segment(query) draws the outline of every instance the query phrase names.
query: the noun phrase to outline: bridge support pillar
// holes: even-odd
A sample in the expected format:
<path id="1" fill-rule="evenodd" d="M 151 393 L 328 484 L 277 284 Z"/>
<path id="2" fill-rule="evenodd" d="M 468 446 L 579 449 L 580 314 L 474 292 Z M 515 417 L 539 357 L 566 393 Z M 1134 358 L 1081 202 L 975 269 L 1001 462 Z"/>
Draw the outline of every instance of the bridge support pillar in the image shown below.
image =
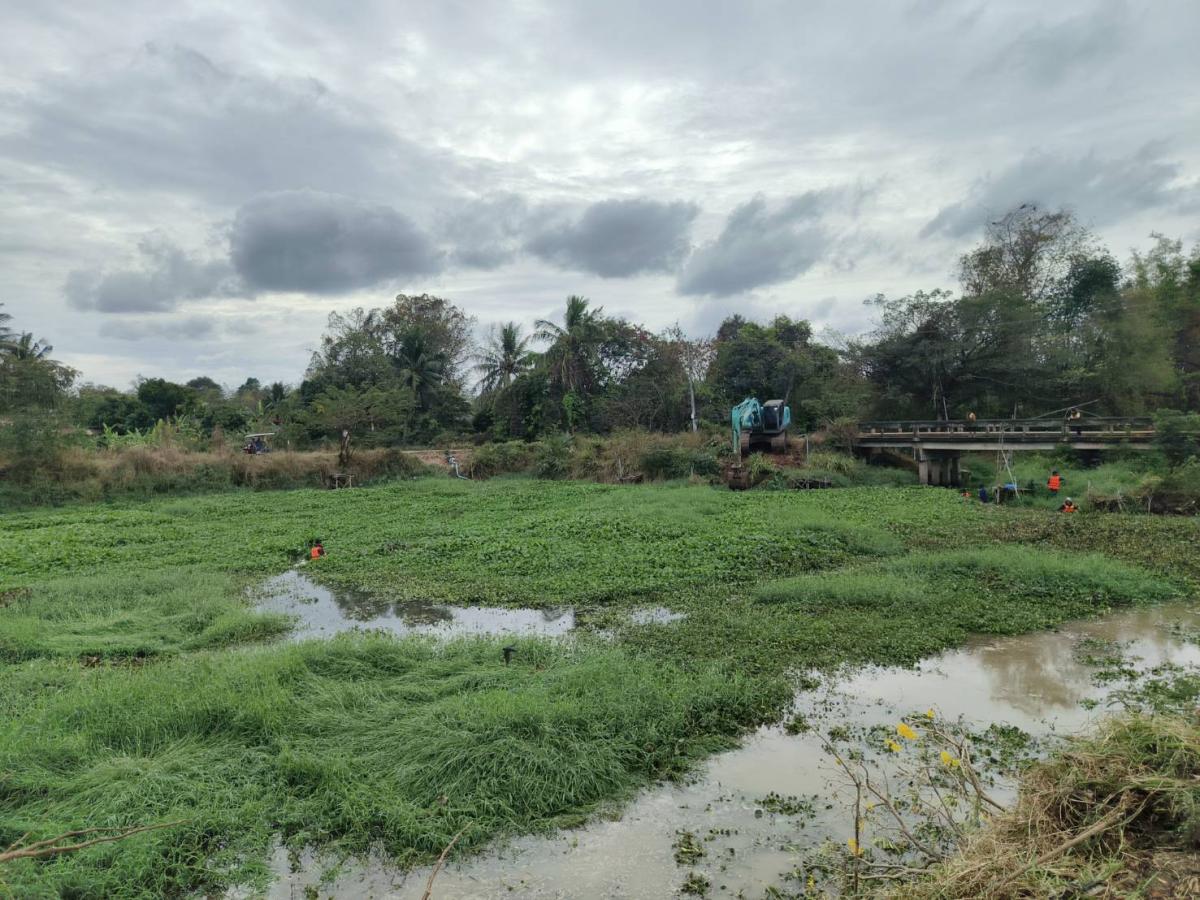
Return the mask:
<path id="1" fill-rule="evenodd" d="M 918 465 L 919 483 L 923 485 L 957 486 L 960 482 L 961 476 L 960 466 L 961 454 L 953 451 L 927 451 L 918 447 L 914 452 Z"/>

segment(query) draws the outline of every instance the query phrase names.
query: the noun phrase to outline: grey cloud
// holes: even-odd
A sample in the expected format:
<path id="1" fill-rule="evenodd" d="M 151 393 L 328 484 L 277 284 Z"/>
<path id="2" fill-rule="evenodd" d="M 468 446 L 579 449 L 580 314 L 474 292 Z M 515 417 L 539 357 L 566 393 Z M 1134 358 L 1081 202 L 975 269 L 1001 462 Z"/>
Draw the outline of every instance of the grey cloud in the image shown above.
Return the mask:
<path id="1" fill-rule="evenodd" d="M 1079 158 L 1070 158 L 1034 151 L 998 174 L 978 182 L 965 198 L 943 208 L 921 229 L 921 236 L 942 235 L 953 237 L 969 236 L 979 231 L 987 219 L 1023 203 L 1034 203 L 1045 206 L 1068 206 L 1096 225 L 1105 225 L 1149 209 L 1174 207 L 1181 210 L 1195 208 L 1199 193 L 1195 185 L 1177 187 L 1173 184 L 1182 174 L 1181 164 L 1161 158 L 1165 148 L 1160 144 L 1148 144 L 1131 156 L 1120 158 L 1101 158 L 1093 152 Z"/>
<path id="2" fill-rule="evenodd" d="M 862 188 L 847 189 L 834 188 L 808 192 L 789 198 L 776 208 L 771 209 L 762 194 L 733 210 L 719 236 L 697 249 L 680 275 L 677 286 L 679 293 L 689 295 L 727 296 L 790 280 L 806 272 L 823 259 L 834 243 L 834 234 L 825 219 L 828 214 L 845 209 L 854 215 L 869 192 Z"/>
<path id="3" fill-rule="evenodd" d="M 1049 87 L 1061 83 L 1076 71 L 1111 66 L 1114 55 L 1129 36 L 1130 26 L 1124 3 L 1108 2 L 1082 15 L 1047 24 L 1039 24 L 1025 30 L 999 50 L 977 71 L 978 75 L 1000 75 L 1019 78 L 1040 87 Z"/>
<path id="4" fill-rule="evenodd" d="M 149 235 L 138 244 L 142 265 L 137 268 L 115 271 L 80 269 L 70 271 L 63 289 L 69 304 L 75 308 L 110 313 L 135 312 L 164 312 L 177 308 L 182 301 L 214 296 L 230 296 L 239 290 L 232 268 L 226 260 L 205 260 L 189 254 L 161 235 Z"/>
<path id="5" fill-rule="evenodd" d="M 217 324 L 211 316 L 190 316 L 185 318 L 151 321 L 139 320 L 107 321 L 100 326 L 99 331 L 100 336 L 129 341 L 139 341 L 149 339 L 161 339 L 175 341 L 185 340 L 190 341 L 209 339 L 219 336 Z"/>
<path id="6" fill-rule="evenodd" d="M 250 287 L 266 290 L 328 294 L 368 287 L 383 281 L 434 274 L 442 269 L 443 257 L 428 236 L 408 218 L 392 208 L 347 197 L 305 190 L 281 192 L 259 197 L 238 209 L 230 234 L 231 258 L 235 269 Z"/>
<path id="7" fill-rule="evenodd" d="M 413 197 L 445 194 L 446 176 L 456 171 L 450 157 L 397 134 L 373 112 L 304 74 L 279 77 L 223 66 L 192 47 L 151 42 L 134 52 L 93 57 L 66 78 L 45 81 L 13 104 L 20 127 L 7 143 L 13 152 L 108 186 L 141 190 L 152 188 L 200 194 L 217 202 L 236 202 L 254 193 L 308 186 L 338 192 L 363 194 L 384 185 L 404 186 Z"/>
<path id="8" fill-rule="evenodd" d="M 521 196 L 511 193 L 497 193 L 485 197 L 459 203 L 442 218 L 438 231 L 441 238 L 453 247 L 450 253 L 451 263 L 468 268 L 493 269 L 512 261 L 516 257 L 520 244 L 520 238 L 530 214 L 529 204 Z"/>
<path id="9" fill-rule="evenodd" d="M 675 271 L 688 253 L 690 228 L 700 209 L 695 204 L 681 201 L 662 202 L 642 198 L 625 200 L 607 200 L 595 203 L 586 209 L 578 221 L 560 221 L 546 224 L 526 242 L 525 248 L 534 255 L 562 268 L 587 272 L 606 278 L 630 277 L 638 274 Z"/>

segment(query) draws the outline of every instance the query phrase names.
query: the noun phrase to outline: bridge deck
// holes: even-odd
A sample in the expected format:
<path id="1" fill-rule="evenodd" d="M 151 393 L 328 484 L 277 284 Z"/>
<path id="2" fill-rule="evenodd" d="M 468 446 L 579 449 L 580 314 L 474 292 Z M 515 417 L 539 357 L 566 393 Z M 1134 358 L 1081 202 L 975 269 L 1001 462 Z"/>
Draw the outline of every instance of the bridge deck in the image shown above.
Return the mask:
<path id="1" fill-rule="evenodd" d="M 860 423 L 856 440 L 860 447 L 914 447 L 953 450 L 994 449 L 999 443 L 1017 449 L 1050 449 L 1059 444 L 1067 443 L 1083 449 L 1102 449 L 1117 443 L 1126 443 L 1141 449 L 1148 449 L 1154 436 L 1153 421 L 1144 417 L 1112 418 L 1091 417 L 1084 419 L 1011 419 L 924 421 L 885 421 Z"/>

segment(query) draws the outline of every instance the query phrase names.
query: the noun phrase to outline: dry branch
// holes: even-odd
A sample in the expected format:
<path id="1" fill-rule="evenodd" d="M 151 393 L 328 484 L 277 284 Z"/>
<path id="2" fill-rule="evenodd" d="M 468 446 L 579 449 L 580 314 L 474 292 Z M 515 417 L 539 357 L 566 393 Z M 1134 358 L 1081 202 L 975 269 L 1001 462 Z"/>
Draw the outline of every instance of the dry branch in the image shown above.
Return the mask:
<path id="1" fill-rule="evenodd" d="M 435 879 L 439 873 L 445 861 L 448 854 L 455 844 L 465 831 L 471 827 L 473 823 L 468 822 L 452 839 L 442 852 L 434 868 L 429 877 L 425 891 L 422 896 L 422 900 L 430 900 Z"/>

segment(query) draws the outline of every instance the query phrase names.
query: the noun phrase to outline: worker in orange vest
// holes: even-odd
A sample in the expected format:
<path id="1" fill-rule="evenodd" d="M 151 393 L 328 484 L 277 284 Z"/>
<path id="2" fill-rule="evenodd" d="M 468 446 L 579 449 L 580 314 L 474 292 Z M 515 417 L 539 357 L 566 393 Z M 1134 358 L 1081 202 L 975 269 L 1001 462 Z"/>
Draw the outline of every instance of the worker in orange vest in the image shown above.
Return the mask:
<path id="1" fill-rule="evenodd" d="M 316 540 L 311 551 L 311 559 L 316 559 L 325 557 L 326 553 L 321 540 Z"/>
<path id="2" fill-rule="evenodd" d="M 1047 485 L 1052 495 L 1057 495 L 1062 485 L 1063 479 L 1056 470 L 1054 470 L 1048 480 Z"/>
<path id="3" fill-rule="evenodd" d="M 1074 513 L 1078 510 L 1072 499 L 1068 497 L 1058 510 L 1061 513 Z"/>

